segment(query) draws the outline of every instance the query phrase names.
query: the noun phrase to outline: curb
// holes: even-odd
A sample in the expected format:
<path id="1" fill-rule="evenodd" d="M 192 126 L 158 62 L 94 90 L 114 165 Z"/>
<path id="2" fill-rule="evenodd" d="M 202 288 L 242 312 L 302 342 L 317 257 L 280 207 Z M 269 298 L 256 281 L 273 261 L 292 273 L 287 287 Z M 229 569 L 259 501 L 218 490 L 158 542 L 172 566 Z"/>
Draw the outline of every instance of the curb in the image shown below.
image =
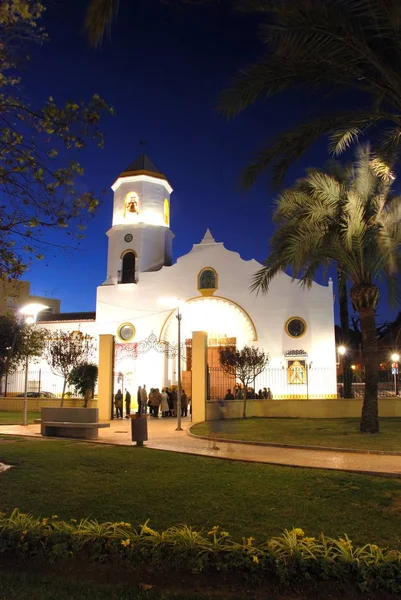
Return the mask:
<path id="1" fill-rule="evenodd" d="M 270 447 L 274 447 L 288 449 L 296 449 L 305 450 L 337 452 L 372 455 L 378 455 L 401 456 L 401 452 L 393 451 L 370 450 L 362 449 L 340 448 L 335 447 L 317 446 L 296 445 L 275 443 L 239 440 L 228 438 L 217 437 L 213 438 L 206 436 L 197 435 L 191 432 L 192 427 L 187 429 L 187 435 L 200 439 L 208 440 L 213 439 L 217 441 L 235 444 L 240 444 L 252 446 Z"/>

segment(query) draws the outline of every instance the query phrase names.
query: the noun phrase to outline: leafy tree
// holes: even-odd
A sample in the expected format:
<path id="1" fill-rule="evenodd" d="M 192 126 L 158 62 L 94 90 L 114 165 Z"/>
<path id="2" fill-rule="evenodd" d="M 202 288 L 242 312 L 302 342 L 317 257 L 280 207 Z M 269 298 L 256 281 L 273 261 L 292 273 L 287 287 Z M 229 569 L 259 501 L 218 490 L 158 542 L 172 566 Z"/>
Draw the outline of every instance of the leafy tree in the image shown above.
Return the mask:
<path id="1" fill-rule="evenodd" d="M 41 259 L 47 244 L 45 233 L 55 230 L 63 231 L 72 239 L 80 239 L 88 217 L 94 214 L 99 202 L 92 191 L 82 191 L 82 186 L 77 185 L 77 178 L 83 174 L 83 170 L 75 155 L 91 137 L 101 148 L 103 139 L 99 129 L 100 114 L 111 111 L 97 94 L 87 103 L 69 100 L 60 106 L 51 96 L 43 106 L 33 106 L 21 95 L 22 81 L 19 72 L 26 68 L 26 46 L 33 43 L 40 44 L 46 40 L 46 34 L 40 26 L 40 21 L 44 11 L 43 5 L 35 0 L 9 0 L 0 4 L 0 202 L 0 274 L 9 278 L 19 278 L 33 258 Z M 69 150 L 73 155 L 68 161 Z"/>
<path id="2" fill-rule="evenodd" d="M 40 357 L 44 349 L 46 332 L 42 329 L 21 322 L 13 315 L 8 315 L 4 316 L 0 316 L 0 380 L 5 375 L 14 371 L 27 358 Z"/>
<path id="3" fill-rule="evenodd" d="M 388 284 L 392 299 L 398 296 L 397 274 L 400 266 L 401 228 L 401 209 L 400 198 L 392 195 L 390 178 L 379 178 L 372 166 L 370 147 L 358 147 L 356 160 L 347 180 L 342 184 L 331 175 L 317 171 L 311 173 L 279 196 L 273 218 L 278 226 L 271 240 L 271 251 L 263 266 L 255 276 L 252 289 L 267 292 L 271 281 L 280 272 L 289 266 L 293 277 L 299 277 L 303 285 L 311 286 L 318 269 L 334 263 L 341 266 L 343 276 L 352 283 L 350 294 L 353 307 L 359 314 L 362 339 L 362 349 L 366 373 L 364 398 L 359 431 L 375 433 L 379 431 L 377 395 L 378 397 L 378 361 L 375 313 L 379 298 L 378 279 L 383 276 Z"/>
<path id="4" fill-rule="evenodd" d="M 229 118 L 234 117 L 260 99 L 268 100 L 273 96 L 304 89 L 309 95 L 318 95 L 319 103 L 309 102 L 310 106 L 319 106 L 318 110 L 303 122 L 280 134 L 272 143 L 268 143 L 255 154 L 253 161 L 244 173 L 243 182 L 246 186 L 252 185 L 263 170 L 271 167 L 275 182 L 281 182 L 289 166 L 301 157 L 308 148 L 322 136 L 329 136 L 331 152 L 341 152 L 366 131 L 375 128 L 382 134 L 380 152 L 383 161 L 401 149 L 401 78 L 399 66 L 401 62 L 401 3 L 397 0 L 298 0 L 294 1 L 272 0 L 254 0 L 244 3 L 245 10 L 260 11 L 263 22 L 259 32 L 265 49 L 261 58 L 247 68 L 243 68 L 222 95 L 220 109 Z M 344 104 L 344 91 L 350 91 L 354 94 Z M 332 109 L 337 98 L 337 106 L 345 108 Z M 355 108 L 349 106 L 357 103 Z"/>
<path id="5" fill-rule="evenodd" d="M 78 331 L 71 331 L 56 330 L 49 333 L 45 349 L 45 357 L 53 373 L 56 375 L 64 378 L 63 390 L 60 405 L 63 406 L 66 386 L 70 376 L 74 369 L 88 362 L 92 355 L 95 349 L 93 338 Z"/>
<path id="6" fill-rule="evenodd" d="M 240 380 L 243 386 L 244 403 L 243 406 L 243 418 L 246 418 L 247 394 L 247 390 L 250 384 L 267 366 L 270 359 L 269 355 L 255 347 L 245 346 L 240 350 L 233 346 L 220 346 L 219 353 L 220 364 L 224 372 L 235 377 Z"/>
<path id="7" fill-rule="evenodd" d="M 87 407 L 89 401 L 93 396 L 94 390 L 98 376 L 98 365 L 91 363 L 83 363 L 73 369 L 70 374 L 68 379 L 68 383 L 74 386 L 77 393 L 84 397 L 84 407 Z"/>

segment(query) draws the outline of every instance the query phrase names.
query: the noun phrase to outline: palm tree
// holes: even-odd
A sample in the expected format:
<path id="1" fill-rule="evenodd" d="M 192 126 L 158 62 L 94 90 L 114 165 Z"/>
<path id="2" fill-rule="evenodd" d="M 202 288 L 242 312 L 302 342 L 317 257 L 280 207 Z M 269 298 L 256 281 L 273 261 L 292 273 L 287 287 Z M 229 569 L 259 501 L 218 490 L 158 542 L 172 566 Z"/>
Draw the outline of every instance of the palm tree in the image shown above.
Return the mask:
<path id="1" fill-rule="evenodd" d="M 111 31 L 112 22 L 117 19 L 120 4 L 119 0 L 89 0 L 85 21 L 85 28 L 88 39 L 91 45 L 95 47 L 101 46 L 106 32 L 110 37 Z M 163 3 L 171 5 L 189 4 L 198 5 L 205 4 L 214 0 L 159 0 Z"/>
<path id="2" fill-rule="evenodd" d="M 326 97 L 353 90 L 357 108 L 333 109 L 333 101 L 319 114 L 313 114 L 310 119 L 282 133 L 273 141 L 256 153 L 253 161 L 243 174 L 243 186 L 251 186 L 262 171 L 271 166 L 274 181 L 280 183 L 290 165 L 301 157 L 308 148 L 322 136 L 329 136 L 331 152 L 340 153 L 370 128 L 377 128 L 383 135 L 380 145 L 380 156 L 385 163 L 390 155 L 401 148 L 401 3 L 397 0 L 299 0 L 286 2 L 282 0 L 251 0 L 246 6 L 259 11 L 265 16 L 261 37 L 266 49 L 259 61 L 240 72 L 223 94 L 219 108 L 229 118 L 234 117 L 259 99 L 266 99 L 284 92 L 306 89 L 311 94 L 318 93 L 321 106 Z"/>
<path id="3" fill-rule="evenodd" d="M 277 228 L 271 240 L 271 251 L 262 268 L 256 273 L 252 288 L 267 293 L 271 281 L 279 272 L 289 267 L 293 276 L 300 278 L 301 284 L 310 286 L 317 271 L 334 263 L 341 266 L 343 276 L 351 282 L 350 296 L 354 309 L 359 312 L 365 370 L 365 390 L 360 427 L 360 431 L 374 433 L 379 431 L 377 398 L 378 392 L 378 361 L 375 313 L 379 298 L 378 279 L 384 277 L 394 298 L 397 293 L 397 274 L 401 265 L 400 253 L 401 243 L 401 197 L 393 197 L 391 190 L 391 178 L 380 178 L 372 166 L 372 154 L 369 146 L 358 148 L 355 161 L 346 182 L 341 183 L 333 176 L 323 172 L 313 171 L 279 196 L 274 213 Z"/>

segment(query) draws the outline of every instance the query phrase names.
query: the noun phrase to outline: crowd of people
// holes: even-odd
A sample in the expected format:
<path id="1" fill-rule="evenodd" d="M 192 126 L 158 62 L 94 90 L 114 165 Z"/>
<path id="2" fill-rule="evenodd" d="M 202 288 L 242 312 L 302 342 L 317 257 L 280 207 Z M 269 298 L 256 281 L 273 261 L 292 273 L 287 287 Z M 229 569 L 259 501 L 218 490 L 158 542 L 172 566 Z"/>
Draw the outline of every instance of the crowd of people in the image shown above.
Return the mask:
<path id="1" fill-rule="evenodd" d="M 266 388 L 260 389 L 256 394 L 253 388 L 247 388 L 247 399 L 273 399 L 273 395 L 270 387 Z M 243 399 L 244 396 L 242 388 L 236 387 L 233 394 L 232 390 L 227 388 L 227 392 L 224 398 L 226 400 Z"/>
<path id="2" fill-rule="evenodd" d="M 160 392 L 159 388 L 150 388 L 149 395 L 145 385 L 138 387 L 137 394 L 137 414 L 147 414 L 149 409 L 150 416 L 158 419 L 160 411 L 162 417 L 177 417 L 177 390 L 166 387 Z M 115 395 L 114 400 L 116 419 L 123 419 L 123 402 L 124 398 L 121 389 L 119 389 Z M 181 391 L 181 417 L 187 417 L 190 410 L 190 399 L 183 388 Z M 131 410 L 131 395 L 129 391 L 125 389 L 125 403 L 126 413 L 125 418 L 129 418 Z"/>

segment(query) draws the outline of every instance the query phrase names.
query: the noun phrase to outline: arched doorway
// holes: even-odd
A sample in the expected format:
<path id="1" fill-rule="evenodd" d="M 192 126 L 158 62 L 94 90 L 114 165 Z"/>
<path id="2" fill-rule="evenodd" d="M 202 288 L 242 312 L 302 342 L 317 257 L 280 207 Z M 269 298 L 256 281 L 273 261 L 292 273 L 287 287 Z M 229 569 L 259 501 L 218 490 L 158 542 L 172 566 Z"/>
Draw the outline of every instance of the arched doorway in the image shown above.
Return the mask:
<path id="1" fill-rule="evenodd" d="M 220 370 L 218 347 L 227 343 L 235 345 L 240 348 L 257 340 L 257 333 L 253 321 L 246 311 L 238 304 L 226 298 L 213 296 L 207 297 L 202 296 L 188 300 L 180 309 L 182 314 L 181 325 L 181 340 L 187 345 L 185 355 L 186 359 L 182 365 L 182 380 L 184 388 L 191 388 L 192 353 L 191 348 L 193 331 L 205 331 L 208 335 L 208 342 L 207 361 L 210 376 L 209 387 L 213 392 L 213 387 L 220 388 L 229 387 L 233 384 L 226 381 L 226 377 L 222 378 Z M 177 328 L 176 311 L 172 311 L 166 320 L 160 333 L 160 339 L 173 344 L 177 342 Z M 170 361 L 166 366 L 165 385 L 174 383 L 177 369 L 175 361 Z"/>

